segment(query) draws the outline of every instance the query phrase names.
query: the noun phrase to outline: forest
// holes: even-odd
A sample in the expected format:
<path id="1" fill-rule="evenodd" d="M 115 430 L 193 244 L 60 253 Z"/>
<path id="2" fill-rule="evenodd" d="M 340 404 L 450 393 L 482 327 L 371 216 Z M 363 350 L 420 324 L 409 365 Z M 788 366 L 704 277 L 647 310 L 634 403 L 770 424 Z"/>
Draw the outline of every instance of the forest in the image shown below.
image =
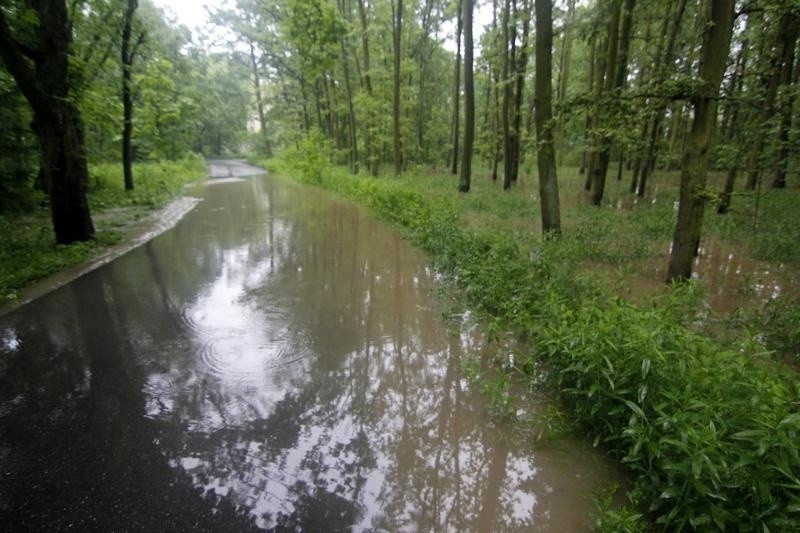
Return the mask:
<path id="1" fill-rule="evenodd" d="M 0 254 L 0 297 L 11 302 L 26 283 L 85 259 L 121 239 L 130 221 L 180 193 L 182 185 L 204 177 L 203 158 L 247 158 L 279 174 L 331 190 L 367 206 L 422 248 L 498 338 L 509 334 L 525 341 L 529 352 L 512 363 L 466 370 L 484 383 L 488 403 L 501 416 L 513 416 L 518 384 L 541 384 L 554 392 L 567 419 L 558 430 L 580 434 L 626 466 L 633 480 L 625 506 L 602 511 L 597 529 L 638 531 L 652 528 L 780 531 L 800 527 L 800 380 L 796 379 L 800 348 L 800 129 L 798 118 L 800 4 L 799 0 L 237 0 L 207 8 L 209 23 L 200 37 L 148 0 L 7 0 L 0 5 L 0 225 L 5 237 Z M 733 256 L 758 266 L 742 274 Z M 738 268 L 733 288 L 721 273 Z M 711 254 L 722 256 L 722 266 L 712 266 Z"/>

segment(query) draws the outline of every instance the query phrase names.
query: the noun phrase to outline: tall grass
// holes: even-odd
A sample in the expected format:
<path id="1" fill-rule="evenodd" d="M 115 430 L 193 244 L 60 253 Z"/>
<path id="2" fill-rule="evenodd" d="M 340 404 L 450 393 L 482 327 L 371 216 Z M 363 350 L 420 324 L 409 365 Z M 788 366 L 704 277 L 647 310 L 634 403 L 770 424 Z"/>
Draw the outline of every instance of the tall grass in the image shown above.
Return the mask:
<path id="1" fill-rule="evenodd" d="M 760 353 L 728 350 L 685 327 L 693 305 L 692 291 L 676 288 L 656 304 L 636 307 L 607 292 L 577 271 L 590 241 L 603 238 L 614 226 L 613 221 L 599 231 L 571 232 L 559 241 L 542 242 L 498 223 L 472 224 L 464 215 L 464 198 L 442 193 L 436 185 L 420 190 L 419 179 L 378 179 L 354 177 L 319 160 L 309 173 L 307 151 L 319 149 L 316 145 L 301 146 L 299 150 L 269 164 L 280 173 L 322 186 L 370 207 L 381 218 L 394 223 L 431 256 L 437 268 L 461 290 L 468 304 L 502 327 L 525 337 L 531 351 L 515 364 L 534 381 L 542 380 L 536 361 L 548 361 L 546 381 L 568 407 L 586 436 L 625 464 L 636 477 L 631 495 L 653 523 L 667 530 L 698 529 L 783 531 L 800 528 L 800 382 L 760 362 Z M 668 230 L 658 214 L 642 214 L 642 226 L 654 236 L 663 238 Z M 483 208 L 482 203 L 507 200 L 470 199 L 471 208 Z M 624 519 L 638 521 L 638 516 L 627 514 Z M 577 215 L 594 221 L 589 212 Z"/>

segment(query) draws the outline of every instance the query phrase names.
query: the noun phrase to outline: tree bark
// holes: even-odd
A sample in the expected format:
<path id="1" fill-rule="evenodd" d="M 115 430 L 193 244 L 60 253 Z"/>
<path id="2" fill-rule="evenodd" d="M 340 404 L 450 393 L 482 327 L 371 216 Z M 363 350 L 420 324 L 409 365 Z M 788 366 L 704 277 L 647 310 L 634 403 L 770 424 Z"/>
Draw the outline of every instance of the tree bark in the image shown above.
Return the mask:
<path id="1" fill-rule="evenodd" d="M 367 11 L 364 0 L 358 0 L 358 5 L 359 19 L 361 24 L 362 46 L 363 61 L 362 78 L 362 83 L 366 91 L 371 104 L 373 93 L 371 77 L 371 69 L 369 44 Z M 372 133 L 375 118 L 370 105 L 366 112 L 367 119 L 364 138 L 366 163 L 370 173 L 373 176 L 377 176 L 379 172 L 379 166 L 380 160 Z"/>
<path id="2" fill-rule="evenodd" d="M 528 57 L 530 22 L 529 5 L 528 0 L 523 0 L 523 18 L 522 39 L 514 73 L 516 82 L 514 93 L 513 126 L 512 147 L 513 158 L 511 164 L 511 182 L 517 182 L 522 157 L 521 146 L 522 110 L 524 87 Z"/>
<path id="3" fill-rule="evenodd" d="M 403 166 L 402 153 L 402 146 L 400 116 L 401 104 L 400 100 L 401 96 L 400 70 L 401 64 L 402 40 L 403 0 L 392 1 L 393 14 L 393 114 L 394 160 L 395 175 L 401 174 Z"/>
<path id="4" fill-rule="evenodd" d="M 665 111 L 667 106 L 666 102 L 659 102 L 652 114 L 652 123 L 650 127 L 650 137 L 647 150 L 636 191 L 637 195 L 642 198 L 645 194 L 649 175 L 654 170 L 656 163 L 658 140 Z M 672 67 L 674 52 L 681 21 L 685 12 L 687 0 L 679 0 L 673 18 L 667 43 L 663 57 L 657 57 L 658 65 L 654 70 L 659 85 L 663 85 L 669 72 Z"/>
<path id="5" fill-rule="evenodd" d="M 258 63 L 255 52 L 255 47 L 253 41 L 248 40 L 249 48 L 251 68 L 253 73 L 253 83 L 256 100 L 256 104 L 263 145 L 266 157 L 272 157 L 272 152 L 266 125 L 266 121 L 264 109 L 264 102 L 261 87 L 261 82 L 259 72 Z"/>
<path id="6" fill-rule="evenodd" d="M 610 103 L 612 93 L 615 89 L 617 67 L 619 59 L 619 37 L 622 0 L 613 0 L 609 25 L 606 70 L 603 92 L 603 96 L 607 101 L 599 104 L 606 108 Z M 596 165 L 592 173 L 592 188 L 591 203 L 596 206 L 601 205 L 604 194 L 604 189 L 610 157 L 611 144 L 612 140 L 610 134 L 604 134 L 601 140 L 601 145 Z M 604 114 L 608 114 L 607 110 Z"/>
<path id="7" fill-rule="evenodd" d="M 453 100 L 452 135 L 451 172 L 454 175 L 458 174 L 459 146 L 460 138 L 460 90 L 461 82 L 460 78 L 461 68 L 461 41 L 463 25 L 463 4 L 464 0 L 459 0 L 457 16 L 457 33 L 456 31 L 457 48 L 454 77 Z"/>
<path id="8" fill-rule="evenodd" d="M 787 170 L 790 147 L 789 135 L 792 121 L 792 113 L 794 105 L 795 93 L 793 86 L 793 69 L 795 69 L 795 48 L 800 28 L 800 16 L 790 11 L 788 15 L 789 21 L 787 25 L 787 31 L 781 35 L 782 41 L 782 61 L 781 84 L 783 88 L 780 95 L 780 123 L 778 129 L 778 145 L 776 165 L 774 176 L 772 183 L 772 188 L 786 188 Z"/>
<path id="9" fill-rule="evenodd" d="M 699 245 L 705 199 L 706 176 L 711 144 L 716 122 L 718 95 L 730 47 L 734 17 L 735 0 L 715 0 L 710 3 L 710 20 L 706 27 L 701 53 L 698 78 L 705 82 L 698 94 L 693 97 L 694 119 L 684 153 L 681 176 L 680 199 L 667 276 L 667 282 L 690 279 L 693 260 Z"/>
<path id="10" fill-rule="evenodd" d="M 572 28 L 575 18 L 575 8 L 576 0 L 567 0 L 567 13 L 563 31 L 562 44 L 556 99 L 559 104 L 563 105 L 566 99 L 572 53 Z M 565 126 L 566 120 L 560 120 L 557 126 L 557 135 L 554 136 L 558 139 L 559 148 L 558 153 L 563 153 L 565 141 Z"/>
<path id="11" fill-rule="evenodd" d="M 133 113 L 132 82 L 132 69 L 135 51 L 131 53 L 131 38 L 133 18 L 138 5 L 138 0 L 128 0 L 123 19 L 123 25 L 121 45 L 122 85 L 123 119 L 122 154 L 124 181 L 125 190 L 130 191 L 134 189 L 134 181 L 132 167 L 132 138 L 133 124 L 132 119 Z"/>
<path id="12" fill-rule="evenodd" d="M 509 79 L 511 59 L 511 53 L 508 49 L 513 47 L 513 41 L 515 37 L 510 34 L 509 27 L 510 10 L 511 6 L 510 0 L 505 0 L 502 14 L 503 51 L 503 56 L 502 73 L 501 77 L 503 85 L 502 118 L 503 140 L 504 177 L 503 186 L 504 190 L 510 189 L 511 183 L 511 174 L 510 167 L 512 155 L 512 149 L 510 141 L 511 135 L 510 110 L 510 105 L 512 94 L 511 84 Z"/>
<path id="13" fill-rule="evenodd" d="M 553 37 L 552 20 L 552 0 L 535 0 L 536 29 L 535 40 L 535 53 L 536 57 L 535 74 L 535 120 L 537 139 L 537 164 L 539 176 L 539 184 L 542 230 L 545 236 L 560 233 L 560 215 L 552 114 L 552 41 Z"/>
<path id="14" fill-rule="evenodd" d="M 754 190 L 761 177 L 762 168 L 764 164 L 764 156 L 767 132 L 770 126 L 774 127 L 775 107 L 781 82 L 784 78 L 785 62 L 791 52 L 787 50 L 788 46 L 794 48 L 797 35 L 797 20 L 790 8 L 786 8 L 780 18 L 776 45 L 770 63 L 771 72 L 767 80 L 765 95 L 763 101 L 761 118 L 756 138 L 751 146 L 752 150 L 750 154 L 750 167 L 745 189 Z"/>
<path id="15" fill-rule="evenodd" d="M 69 69 L 69 55 L 72 37 L 72 29 L 65 0 L 37 0 L 28 4 L 37 12 L 39 24 L 35 36 L 36 49 L 23 48 L 13 36 L 5 18 L 5 12 L 0 8 L 0 56 L 33 110 L 33 129 L 39 140 L 42 178 L 50 195 L 51 214 L 56 241 L 61 244 L 90 240 L 94 234 L 87 196 L 89 177 L 85 154 L 82 124 L 79 112 L 70 96 Z"/>
<path id="16" fill-rule="evenodd" d="M 470 189 L 471 181 L 471 165 L 474 139 L 475 121 L 475 97 L 473 71 L 473 0 L 462 0 L 463 4 L 464 24 L 464 53 L 465 115 L 463 150 L 459 184 L 459 192 L 467 193 Z"/>
<path id="17" fill-rule="evenodd" d="M 739 122 L 740 104 L 737 98 L 737 94 L 741 94 L 746 70 L 749 40 L 743 39 L 735 64 L 735 68 L 730 80 L 728 95 L 730 102 L 728 116 L 728 128 L 727 135 L 728 141 L 735 149 L 735 153 L 729 166 L 723 191 L 720 195 L 717 214 L 726 214 L 729 209 L 741 158 L 741 150 L 735 148 L 741 140 L 740 126 Z M 751 20 L 748 16 L 748 26 Z"/>

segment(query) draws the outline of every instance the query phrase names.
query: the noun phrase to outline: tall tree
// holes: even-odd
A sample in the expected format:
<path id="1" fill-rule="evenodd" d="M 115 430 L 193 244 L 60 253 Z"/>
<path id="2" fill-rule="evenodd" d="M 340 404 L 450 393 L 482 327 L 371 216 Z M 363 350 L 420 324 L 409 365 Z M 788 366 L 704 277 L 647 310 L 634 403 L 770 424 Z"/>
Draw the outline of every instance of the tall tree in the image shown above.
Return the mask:
<path id="1" fill-rule="evenodd" d="M 717 102 L 729 52 L 734 20 L 734 0 L 711 0 L 710 5 L 710 14 L 701 49 L 698 77 L 703 83 L 693 97 L 694 119 L 683 156 L 678 214 L 667 275 L 667 282 L 691 278 L 693 258 L 698 249 L 706 197 L 705 188 L 711 141 L 714 133 L 717 115 Z"/>
<path id="2" fill-rule="evenodd" d="M 793 60 L 795 46 L 798 34 L 798 17 L 794 10 L 799 8 L 788 6 L 783 8 L 778 24 L 774 46 L 768 60 L 769 62 L 767 75 L 765 76 L 763 102 L 760 106 L 761 110 L 760 122 L 755 139 L 751 145 L 750 160 L 746 186 L 747 190 L 754 190 L 761 180 L 761 173 L 766 160 L 766 142 L 768 133 L 773 132 L 776 126 L 775 119 L 781 117 L 776 117 L 775 112 L 780 87 L 784 81 L 790 80 L 791 76 L 787 77 L 787 68 L 792 69 L 789 60 Z"/>
<path id="3" fill-rule="evenodd" d="M 474 140 L 475 120 L 475 95 L 473 69 L 473 8 L 474 0 L 461 0 L 463 4 L 464 32 L 464 82 L 465 86 L 464 135 L 463 149 L 459 185 L 459 192 L 469 192 L 471 183 L 471 165 Z"/>
<path id="4" fill-rule="evenodd" d="M 394 162 L 395 174 L 399 175 L 402 171 L 403 166 L 402 141 L 402 137 L 400 120 L 401 102 L 401 66 L 403 19 L 403 0 L 392 0 L 393 30 L 393 94 L 392 105 L 394 152 Z"/>
<path id="5" fill-rule="evenodd" d="M 553 38 L 552 17 L 552 0 L 535 0 L 536 29 L 535 40 L 535 119 L 537 138 L 537 164 L 539 176 L 539 184 L 542 230 L 545 236 L 560 232 L 560 214 L 552 115 L 552 42 Z"/>
<path id="6" fill-rule="evenodd" d="M 453 92 L 452 140 L 452 148 L 451 171 L 454 176 L 458 173 L 458 169 L 460 129 L 460 96 L 461 86 L 460 82 L 461 64 L 461 50 L 463 23 L 463 2 L 466 0 L 459 0 L 456 18 L 457 18 L 456 45 L 457 46 L 455 64 Z"/>
<path id="7" fill-rule="evenodd" d="M 648 177 L 655 167 L 658 148 L 658 140 L 661 133 L 663 119 L 667 106 L 667 100 L 659 100 L 656 105 L 651 116 L 650 135 L 647 148 L 647 152 L 643 161 L 639 180 L 636 186 L 636 194 L 642 198 L 646 192 Z M 663 54 L 658 53 L 654 70 L 657 85 L 663 85 L 674 68 L 673 59 L 678 35 L 687 5 L 687 0 L 678 0 L 671 23 L 668 37 Z"/>
<path id="8" fill-rule="evenodd" d="M 65 0 L 32 0 L 27 3 L 36 15 L 36 24 L 30 24 L 30 20 L 15 20 L 19 25 L 28 25 L 13 31 L 6 18 L 6 9 L 0 9 L 0 56 L 33 110 L 33 128 L 39 140 L 41 156 L 41 171 L 44 183 L 49 191 L 51 212 L 56 241 L 63 244 L 91 239 L 95 233 L 86 196 L 89 178 L 85 152 L 83 127 L 78 108 L 73 102 L 70 79 L 70 51 L 72 40 L 72 28 Z M 19 14 L 21 19 L 25 19 L 27 9 L 18 5 L 12 13 Z"/>
<path id="9" fill-rule="evenodd" d="M 130 191 L 134 189 L 134 182 L 132 166 L 133 155 L 132 150 L 133 112 L 132 70 L 138 47 L 144 39 L 145 33 L 141 32 L 135 43 L 131 46 L 134 13 L 138 7 L 138 0 L 128 0 L 123 20 L 121 47 L 122 85 L 123 119 L 122 156 L 125 191 Z"/>
<path id="10" fill-rule="evenodd" d="M 778 143 L 776 163 L 772 188 L 786 188 L 786 183 L 788 162 L 790 149 L 790 133 L 796 90 L 795 73 L 797 69 L 795 62 L 795 50 L 800 30 L 800 5 L 793 10 L 790 9 L 786 15 L 788 22 L 786 31 L 781 34 L 782 43 L 782 54 L 781 61 L 782 65 L 780 85 L 782 89 L 779 95 L 780 115 L 780 122 L 778 126 Z"/>

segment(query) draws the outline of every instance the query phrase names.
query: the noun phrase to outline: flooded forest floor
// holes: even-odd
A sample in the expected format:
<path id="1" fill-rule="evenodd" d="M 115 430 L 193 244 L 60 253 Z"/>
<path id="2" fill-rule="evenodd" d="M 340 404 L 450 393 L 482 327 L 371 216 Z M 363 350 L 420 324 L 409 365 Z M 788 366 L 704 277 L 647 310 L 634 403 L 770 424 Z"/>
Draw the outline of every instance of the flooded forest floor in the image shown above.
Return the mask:
<path id="1" fill-rule="evenodd" d="M 796 207 L 800 189 L 736 191 L 729 214 L 719 215 L 708 205 L 694 282 L 670 287 L 663 283 L 677 208 L 677 173 L 658 174 L 644 199 L 628 193 L 629 175 L 608 180 L 604 207 L 590 207 L 577 169 L 560 169 L 563 236 L 555 242 L 540 241 L 538 188 L 534 177 L 523 175 L 508 193 L 485 172 L 474 172 L 470 193 L 458 194 L 456 176 L 419 169 L 397 178 L 352 177 L 346 170 L 315 161 L 305 153 L 315 147 L 300 146 L 298 151 L 264 164 L 279 173 L 327 188 L 370 207 L 379 216 L 395 224 L 430 255 L 441 276 L 457 288 L 465 306 L 477 312 L 497 339 L 510 334 L 523 341 L 524 353 L 510 354 L 495 371 L 502 377 L 485 388 L 493 405 L 518 401 L 516 390 L 548 389 L 556 394 L 570 429 L 623 463 L 636 481 L 628 496 L 630 507 L 600 517 L 600 526 L 633 530 L 653 521 L 668 529 L 691 527 L 790 529 L 800 526 L 800 456 L 796 445 L 800 427 L 800 382 L 796 374 L 800 340 L 800 219 Z M 710 176 L 710 188 L 720 188 L 720 176 Z"/>

